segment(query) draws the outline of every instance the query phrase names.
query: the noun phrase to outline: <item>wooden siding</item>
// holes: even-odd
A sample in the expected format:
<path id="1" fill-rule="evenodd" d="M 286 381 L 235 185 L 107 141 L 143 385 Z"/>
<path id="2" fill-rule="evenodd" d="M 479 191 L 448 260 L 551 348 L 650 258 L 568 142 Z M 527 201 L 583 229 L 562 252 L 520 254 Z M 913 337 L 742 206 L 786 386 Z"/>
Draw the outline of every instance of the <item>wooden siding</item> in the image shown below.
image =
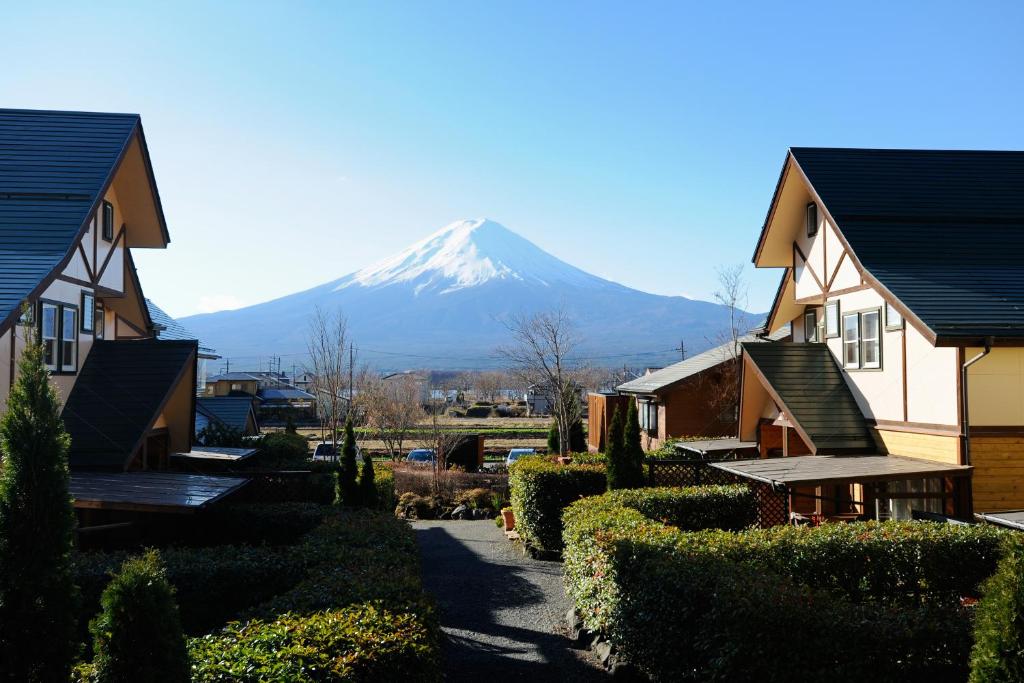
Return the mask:
<path id="1" fill-rule="evenodd" d="M 952 464 L 960 464 L 960 456 L 959 437 L 877 429 L 877 436 L 888 454 Z"/>
<path id="2" fill-rule="evenodd" d="M 606 439 L 608 427 L 613 416 L 616 405 L 624 412 L 628 407 L 627 401 L 632 397 L 621 395 L 589 393 L 588 398 L 588 450 L 592 452 L 603 452 Z"/>
<path id="3" fill-rule="evenodd" d="M 1014 436 L 971 436 L 971 460 L 974 467 L 973 484 L 974 508 L 976 512 L 989 512 L 1024 508 L 1024 433 Z"/>

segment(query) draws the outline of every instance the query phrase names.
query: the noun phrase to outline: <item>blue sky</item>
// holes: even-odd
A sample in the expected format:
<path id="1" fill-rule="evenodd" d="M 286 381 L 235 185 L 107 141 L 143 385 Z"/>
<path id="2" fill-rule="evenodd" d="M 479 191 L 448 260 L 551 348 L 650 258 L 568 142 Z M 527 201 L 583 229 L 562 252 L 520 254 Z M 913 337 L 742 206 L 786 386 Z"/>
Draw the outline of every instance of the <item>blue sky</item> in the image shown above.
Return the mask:
<path id="1" fill-rule="evenodd" d="M 717 266 L 748 262 L 788 145 L 1023 149 L 1024 8 L 1018 3 L 808 3 L 483 3 L 366 3 L 188 3 L 149 8 L 146 3 L 24 3 L 4 8 L 0 85 L 3 106 L 140 112 L 144 123 L 172 236 L 170 249 L 136 256 L 146 294 L 175 316 L 257 302 L 337 278 L 389 254 L 458 218 L 489 216 L 580 268 L 642 290 L 711 299 Z M 748 267 L 751 309 L 767 310 L 780 274 Z"/>

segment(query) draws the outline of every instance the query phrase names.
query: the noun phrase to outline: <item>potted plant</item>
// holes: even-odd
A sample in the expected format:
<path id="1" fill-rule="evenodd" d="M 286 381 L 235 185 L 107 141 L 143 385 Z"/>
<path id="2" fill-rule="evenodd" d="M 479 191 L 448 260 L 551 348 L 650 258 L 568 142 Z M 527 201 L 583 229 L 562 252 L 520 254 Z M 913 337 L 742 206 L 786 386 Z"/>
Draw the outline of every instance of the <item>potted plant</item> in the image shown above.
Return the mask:
<path id="1" fill-rule="evenodd" d="M 504 529 L 506 532 L 514 530 L 515 524 L 515 520 L 513 511 L 511 507 L 506 507 L 501 510 L 501 513 L 504 524 Z"/>

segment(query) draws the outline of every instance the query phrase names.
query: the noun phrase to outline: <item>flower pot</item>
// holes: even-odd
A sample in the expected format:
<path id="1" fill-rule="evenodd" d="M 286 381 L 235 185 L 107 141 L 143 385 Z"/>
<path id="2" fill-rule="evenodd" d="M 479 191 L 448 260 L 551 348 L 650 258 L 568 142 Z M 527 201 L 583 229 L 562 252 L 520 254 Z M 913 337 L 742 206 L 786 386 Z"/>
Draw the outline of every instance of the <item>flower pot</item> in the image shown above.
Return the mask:
<path id="1" fill-rule="evenodd" d="M 504 524 L 504 531 L 510 531 L 514 530 L 515 525 L 515 521 L 514 514 L 512 509 L 503 509 L 501 512 Z"/>

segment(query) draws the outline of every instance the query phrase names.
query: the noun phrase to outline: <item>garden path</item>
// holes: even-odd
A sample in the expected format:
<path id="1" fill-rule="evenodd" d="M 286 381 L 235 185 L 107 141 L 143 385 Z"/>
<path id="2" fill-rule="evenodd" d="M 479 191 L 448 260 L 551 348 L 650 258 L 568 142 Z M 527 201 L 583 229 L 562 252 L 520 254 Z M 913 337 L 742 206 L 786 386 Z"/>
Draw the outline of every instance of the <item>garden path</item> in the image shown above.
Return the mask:
<path id="1" fill-rule="evenodd" d="M 425 588 L 437 601 L 446 642 L 444 646 L 446 677 L 448 681 L 485 681 L 492 683 L 529 680 L 533 683 L 602 681 L 608 678 L 590 651 L 572 649 L 572 643 L 565 637 L 565 616 L 570 604 L 563 591 L 561 563 L 535 560 L 523 555 L 490 520 L 478 521 L 412 521 L 420 547 Z"/>

